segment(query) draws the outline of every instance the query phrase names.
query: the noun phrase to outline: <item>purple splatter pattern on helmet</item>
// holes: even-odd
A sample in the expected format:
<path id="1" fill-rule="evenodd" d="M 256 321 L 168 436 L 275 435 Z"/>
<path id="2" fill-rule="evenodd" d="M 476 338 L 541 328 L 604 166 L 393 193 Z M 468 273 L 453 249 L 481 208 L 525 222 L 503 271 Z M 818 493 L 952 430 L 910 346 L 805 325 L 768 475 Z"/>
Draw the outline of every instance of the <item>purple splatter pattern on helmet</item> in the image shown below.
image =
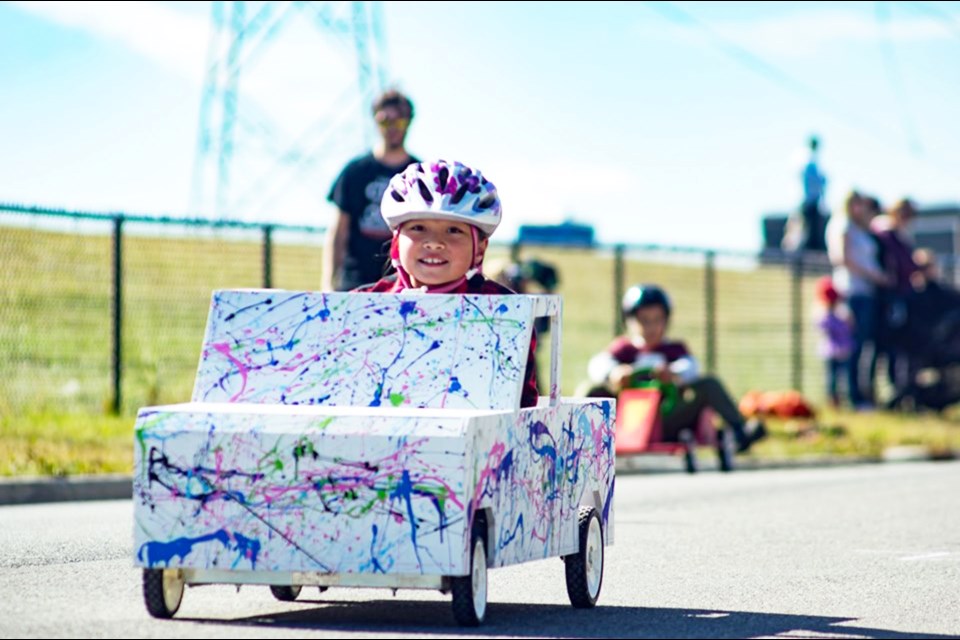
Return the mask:
<path id="1" fill-rule="evenodd" d="M 381 202 L 381 213 L 391 229 L 395 230 L 406 221 L 416 219 L 441 219 L 458 220 L 471 224 L 489 236 L 499 225 L 502 213 L 500 201 L 495 186 L 478 171 L 458 162 L 437 161 L 412 164 L 392 178 Z"/>

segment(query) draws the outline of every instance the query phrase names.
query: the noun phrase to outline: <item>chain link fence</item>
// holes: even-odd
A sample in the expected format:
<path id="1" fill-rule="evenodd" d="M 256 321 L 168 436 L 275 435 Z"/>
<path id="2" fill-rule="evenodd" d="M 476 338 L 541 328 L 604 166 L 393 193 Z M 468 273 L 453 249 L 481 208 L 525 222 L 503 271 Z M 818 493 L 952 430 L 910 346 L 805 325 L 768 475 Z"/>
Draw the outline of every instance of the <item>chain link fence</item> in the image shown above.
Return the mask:
<path id="1" fill-rule="evenodd" d="M 705 370 L 718 375 L 737 398 L 751 389 L 768 390 L 799 389 L 816 401 L 823 399 L 824 371 L 817 354 L 817 336 L 813 330 L 814 281 L 830 271 L 824 255 L 810 255 L 794 261 L 784 256 L 762 259 L 755 255 L 646 246 L 632 247 L 623 246 L 599 250 L 526 247 L 515 250 L 520 260 L 535 257 L 559 266 L 561 275 L 560 293 L 564 295 L 563 392 L 568 393 L 586 378 L 586 362 L 623 329 L 620 307 L 621 294 L 630 286 L 640 283 L 657 284 L 667 291 L 674 306 L 668 335 L 686 342 Z"/>
<path id="2" fill-rule="evenodd" d="M 134 413 L 140 406 L 187 401 L 190 397 L 212 289 L 271 287 L 314 291 L 319 288 L 324 228 L 148 218 L 118 214 L 90 214 L 0 204 L 0 271 L 5 279 L 0 291 L 0 412 L 7 417 L 32 413 Z M 562 390 L 569 395 L 586 376 L 586 364 L 622 327 L 619 309 L 621 292 L 634 283 L 655 283 L 667 289 L 675 305 L 669 334 L 686 341 L 705 369 L 719 375 L 736 397 L 751 389 L 770 390 L 798 389 L 816 402 L 823 400 L 824 373 L 813 328 L 814 281 L 830 270 L 823 255 L 761 258 L 755 255 L 636 246 L 602 247 L 589 249 L 492 246 L 490 260 L 535 257 L 558 267 L 564 304 Z M 956 282 L 957 262 L 945 261 L 946 281 Z"/>
<path id="3" fill-rule="evenodd" d="M 33 413 L 134 413 L 140 406 L 187 401 L 190 397 L 212 290 L 222 288 L 274 287 L 292 289 L 319 289 L 323 228 L 147 218 L 117 214 L 87 214 L 2 205 L 0 209 L 0 270 L 4 275 L 0 313 L 0 375 L 6 382 L 0 389 L 0 412 L 6 415 Z"/>

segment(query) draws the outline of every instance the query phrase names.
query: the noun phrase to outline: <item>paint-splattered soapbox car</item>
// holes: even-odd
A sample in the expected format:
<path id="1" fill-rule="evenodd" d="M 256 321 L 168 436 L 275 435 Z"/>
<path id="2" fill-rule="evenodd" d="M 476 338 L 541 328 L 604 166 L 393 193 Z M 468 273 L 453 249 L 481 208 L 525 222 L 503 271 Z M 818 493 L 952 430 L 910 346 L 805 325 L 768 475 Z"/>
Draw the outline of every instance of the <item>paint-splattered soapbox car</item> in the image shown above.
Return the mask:
<path id="1" fill-rule="evenodd" d="M 605 545 L 613 542 L 614 402 L 607 399 L 569 399 L 558 396 L 561 299 L 557 296 L 330 294 L 273 290 L 225 290 L 214 292 L 191 403 L 141 408 L 135 426 L 134 563 L 143 569 L 145 608 L 155 617 L 171 617 L 177 611 L 186 585 L 221 583 L 269 585 L 276 599 L 294 600 L 304 585 L 435 589 L 451 593 L 454 616 L 461 625 L 482 623 L 487 601 L 487 569 L 550 557 L 564 558 L 568 593 L 574 607 L 593 607 L 601 589 Z M 518 408 L 534 318 L 551 317 L 551 393 L 532 408 Z"/>

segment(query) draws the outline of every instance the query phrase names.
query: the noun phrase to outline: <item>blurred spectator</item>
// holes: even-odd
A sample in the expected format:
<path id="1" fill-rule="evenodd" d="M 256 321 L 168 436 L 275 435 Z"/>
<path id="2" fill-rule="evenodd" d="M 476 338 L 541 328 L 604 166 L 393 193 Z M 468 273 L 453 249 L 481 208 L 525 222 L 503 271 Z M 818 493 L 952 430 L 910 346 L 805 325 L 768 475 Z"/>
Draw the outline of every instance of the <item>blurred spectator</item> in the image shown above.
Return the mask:
<path id="1" fill-rule="evenodd" d="M 556 267 L 549 263 L 534 258 L 529 260 L 494 263 L 489 270 L 491 278 L 519 293 L 535 294 L 539 293 L 546 294 L 554 293 L 560 282 L 559 273 Z M 549 331 L 549 318 L 538 318 L 536 325 L 538 333 Z"/>
<path id="2" fill-rule="evenodd" d="M 822 251 L 826 249 L 823 216 L 821 212 L 821 206 L 826 184 L 826 178 L 818 166 L 818 159 L 819 141 L 817 136 L 811 136 L 809 140 L 810 155 L 802 174 L 804 197 L 801 209 L 804 233 L 802 248 L 808 251 Z"/>
<path id="3" fill-rule="evenodd" d="M 888 378 L 894 389 L 902 386 L 902 377 L 905 372 L 898 369 L 898 352 L 902 349 L 897 340 L 907 322 L 908 297 L 913 291 L 911 280 L 918 267 L 912 256 L 913 248 L 909 233 L 909 226 L 916 216 L 916 208 L 908 198 L 899 201 L 884 215 L 878 215 L 871 222 L 870 228 L 880 245 L 880 262 L 890 280 L 890 286 L 877 288 L 877 310 L 876 355 L 883 355 L 886 360 Z"/>
<path id="4" fill-rule="evenodd" d="M 918 269 L 911 276 L 913 291 L 907 298 L 907 322 L 898 336 L 902 366 L 897 368 L 905 373 L 898 380 L 899 384 L 889 406 L 911 406 L 916 409 L 925 407 L 938 411 L 960 401 L 960 292 L 940 281 L 936 260 L 932 251 L 918 248 L 911 256 Z"/>
<path id="5" fill-rule="evenodd" d="M 924 248 L 920 248 L 914 250 L 911 256 L 914 262 L 917 266 L 917 270 L 912 274 L 910 280 L 913 291 L 923 291 L 930 283 L 937 287 L 941 277 L 940 269 L 935 254 L 932 250 Z"/>
<path id="6" fill-rule="evenodd" d="M 960 313 L 960 291 L 942 282 L 940 269 L 934 251 L 927 249 L 918 249 L 913 252 L 912 257 L 918 269 L 910 276 L 913 293 L 909 300 L 909 320 L 904 335 L 909 339 L 913 333 L 924 331 L 922 324 L 951 313 Z"/>
<path id="7" fill-rule="evenodd" d="M 853 332 L 847 309 L 842 306 L 839 295 L 834 286 L 830 276 L 824 276 L 816 282 L 816 299 L 820 306 L 815 320 L 819 335 L 819 353 L 826 365 L 826 378 L 828 399 L 833 407 L 838 407 L 840 403 L 839 385 L 841 379 L 849 379 L 848 369 L 853 345 Z"/>
<path id="8" fill-rule="evenodd" d="M 890 289 L 901 295 L 907 295 L 911 289 L 911 277 L 919 268 L 913 256 L 914 249 L 910 235 L 910 226 L 916 217 L 916 207 L 910 199 L 902 199 L 893 205 L 886 214 L 875 217 L 871 222 L 870 228 L 880 242 L 881 250 L 880 256 L 882 265 L 892 280 Z"/>
<path id="9" fill-rule="evenodd" d="M 535 259 L 529 259 L 524 261 L 492 262 L 489 267 L 488 272 L 490 278 L 518 293 L 527 294 L 553 294 L 560 282 L 559 274 L 556 267 L 546 262 Z M 545 342 L 543 336 L 550 330 L 550 318 L 542 317 L 535 320 L 535 328 L 538 338 L 536 345 L 537 349 Z M 542 381 L 549 380 L 549 376 L 545 378 L 537 371 L 537 380 Z"/>
<path id="10" fill-rule="evenodd" d="M 338 176 L 331 189 L 327 199 L 337 207 L 338 212 L 326 236 L 323 258 L 322 291 L 350 291 L 361 285 L 378 281 L 390 267 L 385 245 L 393 235 L 379 212 L 382 196 L 391 178 L 409 165 L 420 160 L 406 152 L 405 141 L 414 113 L 412 100 L 395 90 L 388 90 L 378 97 L 372 106 L 372 114 L 382 139 L 373 150 L 350 161 Z"/>
<path id="11" fill-rule="evenodd" d="M 490 277 L 520 293 L 553 293 L 559 283 L 559 275 L 557 269 L 551 264 L 535 259 L 529 259 L 522 261 L 511 261 L 504 263 L 494 263 L 490 270 Z"/>
<path id="12" fill-rule="evenodd" d="M 890 285 L 893 281 L 882 269 L 878 259 L 878 243 L 868 230 L 873 215 L 866 198 L 853 190 L 848 196 L 845 205 L 845 215 L 834 216 L 828 225 L 827 240 L 830 261 L 833 266 L 833 284 L 839 294 L 845 299 L 853 317 L 854 327 L 854 337 L 848 370 L 848 392 L 852 406 L 857 410 L 872 409 L 873 383 L 870 366 L 875 345 L 876 288 Z M 861 379 L 862 372 L 866 373 L 865 379 Z"/>

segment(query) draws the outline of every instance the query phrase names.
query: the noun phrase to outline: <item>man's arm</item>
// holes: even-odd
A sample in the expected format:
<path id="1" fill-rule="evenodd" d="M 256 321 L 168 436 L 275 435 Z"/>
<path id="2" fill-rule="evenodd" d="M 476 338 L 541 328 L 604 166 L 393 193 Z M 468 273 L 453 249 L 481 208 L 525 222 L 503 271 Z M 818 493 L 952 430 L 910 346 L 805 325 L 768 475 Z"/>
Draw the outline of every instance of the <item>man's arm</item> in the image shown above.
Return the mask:
<path id="1" fill-rule="evenodd" d="M 326 235 L 323 256 L 323 263 L 321 291 L 334 291 L 336 275 L 340 270 L 342 266 L 350 231 L 350 216 L 339 209 L 334 223 Z"/>

